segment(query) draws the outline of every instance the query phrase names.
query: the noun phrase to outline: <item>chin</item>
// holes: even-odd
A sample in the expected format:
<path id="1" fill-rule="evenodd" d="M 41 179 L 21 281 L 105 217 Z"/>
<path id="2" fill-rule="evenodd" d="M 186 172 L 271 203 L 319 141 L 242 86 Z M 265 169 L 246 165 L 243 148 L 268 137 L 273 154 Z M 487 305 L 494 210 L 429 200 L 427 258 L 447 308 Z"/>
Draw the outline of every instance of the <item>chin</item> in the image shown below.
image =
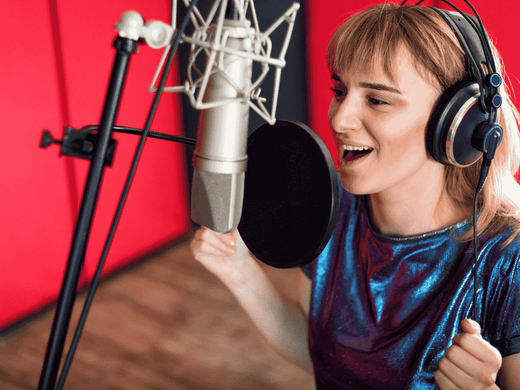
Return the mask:
<path id="1" fill-rule="evenodd" d="M 354 195 L 368 195 L 375 192 L 370 191 L 370 190 L 366 184 L 360 183 L 355 183 L 351 180 L 348 179 L 341 176 L 340 181 L 341 179 L 341 184 L 344 190 Z"/>

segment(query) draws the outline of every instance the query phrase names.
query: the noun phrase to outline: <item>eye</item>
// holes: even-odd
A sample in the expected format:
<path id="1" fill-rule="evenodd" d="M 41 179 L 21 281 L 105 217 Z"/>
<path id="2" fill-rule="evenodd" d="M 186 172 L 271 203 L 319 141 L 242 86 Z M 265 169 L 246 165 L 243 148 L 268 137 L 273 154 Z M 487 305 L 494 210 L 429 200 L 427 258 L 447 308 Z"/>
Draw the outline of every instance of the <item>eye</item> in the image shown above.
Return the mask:
<path id="1" fill-rule="evenodd" d="M 368 98 L 369 103 L 375 106 L 385 105 L 389 104 L 387 102 L 374 98 Z"/>
<path id="2" fill-rule="evenodd" d="M 331 87 L 330 89 L 334 94 L 337 97 L 345 96 L 346 92 L 343 91 L 339 89 Z"/>

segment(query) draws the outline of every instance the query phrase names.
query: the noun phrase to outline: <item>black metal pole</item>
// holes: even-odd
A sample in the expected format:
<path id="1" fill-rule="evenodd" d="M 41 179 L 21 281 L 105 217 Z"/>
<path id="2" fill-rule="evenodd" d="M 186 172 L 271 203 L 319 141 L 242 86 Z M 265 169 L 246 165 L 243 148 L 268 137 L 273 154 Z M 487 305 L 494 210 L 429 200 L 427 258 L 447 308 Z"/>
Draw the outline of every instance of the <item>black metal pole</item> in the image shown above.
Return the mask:
<path id="1" fill-rule="evenodd" d="M 54 389 L 75 299 L 79 276 L 84 260 L 93 217 L 96 206 L 105 165 L 105 158 L 113 127 L 117 114 L 131 54 L 137 51 L 137 42 L 127 38 L 117 37 L 114 42 L 116 53 L 99 128 L 98 133 L 99 138 L 93 158 L 91 162 L 84 190 L 80 209 L 73 236 L 67 265 L 58 301 L 38 388 L 40 390 Z"/>

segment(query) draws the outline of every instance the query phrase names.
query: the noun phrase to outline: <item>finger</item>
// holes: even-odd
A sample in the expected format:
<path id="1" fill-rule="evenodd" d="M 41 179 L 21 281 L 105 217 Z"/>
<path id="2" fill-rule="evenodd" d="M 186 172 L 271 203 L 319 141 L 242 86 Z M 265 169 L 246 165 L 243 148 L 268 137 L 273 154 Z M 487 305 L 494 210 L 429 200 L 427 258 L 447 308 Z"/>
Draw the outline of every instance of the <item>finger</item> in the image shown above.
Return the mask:
<path id="1" fill-rule="evenodd" d="M 203 265 L 213 273 L 220 269 L 227 266 L 229 262 L 226 261 L 227 255 L 210 254 L 205 252 L 203 253 L 198 253 L 193 257 L 199 262 Z"/>
<path id="2" fill-rule="evenodd" d="M 202 261 L 205 259 L 218 258 L 220 259 L 228 257 L 233 254 L 229 251 L 225 250 L 213 245 L 207 241 L 194 238 L 190 244 L 190 249 L 193 255 L 197 260 Z"/>
<path id="3" fill-rule="evenodd" d="M 217 250 L 227 255 L 234 254 L 235 250 L 235 239 L 231 233 L 226 234 L 222 233 L 218 233 L 206 228 L 202 228 L 195 234 L 195 240 L 199 240 L 201 242 L 200 245 L 203 250 L 208 251 Z"/>
<path id="4" fill-rule="evenodd" d="M 439 369 L 449 380 L 452 383 L 457 387 L 463 388 L 470 385 L 473 385 L 475 381 L 470 375 L 458 366 L 452 362 L 449 358 L 445 356 L 439 363 Z"/>
<path id="5" fill-rule="evenodd" d="M 461 389 L 456 385 L 455 385 L 440 369 L 435 372 L 434 377 L 435 381 L 441 390 L 456 390 Z"/>
<path id="6" fill-rule="evenodd" d="M 228 257 L 234 255 L 234 249 L 232 248 L 224 247 L 220 245 L 216 245 L 207 241 L 203 240 L 198 243 L 198 247 L 196 247 L 196 253 L 195 254 L 199 253 L 203 255 L 209 255 L 222 258 Z"/>
<path id="7" fill-rule="evenodd" d="M 467 333 L 462 333 L 454 336 L 452 343 L 458 346 L 485 365 L 491 364 L 494 366 L 498 365 L 498 369 L 501 364 L 501 356 L 497 349 L 479 335 Z"/>
<path id="8" fill-rule="evenodd" d="M 461 324 L 463 331 L 464 332 L 472 334 L 481 335 L 481 330 L 480 325 L 475 321 L 467 318 L 463 320 L 462 319 Z"/>
<path id="9" fill-rule="evenodd" d="M 236 240 L 235 235 L 236 231 L 227 233 L 219 233 L 211 230 L 205 227 L 202 234 L 205 236 L 212 237 L 218 240 L 225 245 L 229 247 L 233 247 L 236 246 Z"/>
<path id="10" fill-rule="evenodd" d="M 237 251 L 247 251 L 248 249 L 241 236 L 238 230 L 234 230 L 236 231 L 230 233 L 231 237 L 233 241 L 233 245 L 234 245 Z"/>
<path id="11" fill-rule="evenodd" d="M 237 232 L 237 230 L 231 232 L 225 233 L 218 233 L 206 228 L 204 229 L 212 233 L 216 237 L 224 243 L 229 246 L 235 246 L 236 244 L 236 240 L 235 235 Z"/>
<path id="12" fill-rule="evenodd" d="M 468 383 L 473 380 L 471 378 L 476 376 L 484 368 L 482 362 L 462 349 L 459 345 L 453 345 L 445 350 L 445 356 L 438 365 L 440 370 L 442 362 L 443 372 L 458 385 L 462 387 L 464 383 Z"/>

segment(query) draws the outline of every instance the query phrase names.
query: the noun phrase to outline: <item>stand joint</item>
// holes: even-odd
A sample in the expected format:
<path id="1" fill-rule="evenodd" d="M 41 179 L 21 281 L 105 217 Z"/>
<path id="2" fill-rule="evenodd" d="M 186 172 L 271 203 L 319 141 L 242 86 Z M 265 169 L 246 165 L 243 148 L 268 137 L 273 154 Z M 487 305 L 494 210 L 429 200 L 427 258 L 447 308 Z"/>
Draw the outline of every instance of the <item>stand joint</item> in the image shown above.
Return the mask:
<path id="1" fill-rule="evenodd" d="M 49 130 L 43 130 L 40 145 L 41 148 L 46 148 L 54 143 L 61 145 L 60 155 L 76 157 L 91 161 L 93 159 L 99 140 L 99 135 L 100 134 L 83 130 L 79 130 L 71 127 L 67 127 L 62 140 L 54 139 Z M 109 141 L 103 165 L 111 167 L 112 165 L 117 141 L 112 138 Z"/>

